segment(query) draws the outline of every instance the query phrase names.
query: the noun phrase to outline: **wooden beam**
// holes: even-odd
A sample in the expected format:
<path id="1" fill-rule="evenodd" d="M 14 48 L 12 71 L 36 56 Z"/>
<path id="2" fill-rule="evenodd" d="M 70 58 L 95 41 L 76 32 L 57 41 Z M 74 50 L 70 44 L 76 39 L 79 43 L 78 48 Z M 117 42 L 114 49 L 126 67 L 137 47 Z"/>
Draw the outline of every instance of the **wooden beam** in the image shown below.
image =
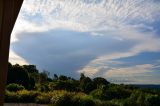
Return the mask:
<path id="1" fill-rule="evenodd" d="M 5 88 L 7 76 L 7 72 L 9 52 L 10 38 L 11 33 L 13 28 L 18 15 L 20 9 L 22 4 L 23 0 L 0 0 L 0 106 L 3 106 L 4 98 Z"/>

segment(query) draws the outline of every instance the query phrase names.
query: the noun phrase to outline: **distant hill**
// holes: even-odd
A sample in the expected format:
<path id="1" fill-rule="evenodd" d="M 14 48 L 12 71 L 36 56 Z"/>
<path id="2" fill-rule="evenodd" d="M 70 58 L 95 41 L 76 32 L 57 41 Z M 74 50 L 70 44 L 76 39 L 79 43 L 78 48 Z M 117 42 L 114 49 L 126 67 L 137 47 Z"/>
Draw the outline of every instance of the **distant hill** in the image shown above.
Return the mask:
<path id="1" fill-rule="evenodd" d="M 138 84 L 134 85 L 134 86 L 142 88 L 146 88 L 155 89 L 160 89 L 160 85 L 148 84 Z"/>

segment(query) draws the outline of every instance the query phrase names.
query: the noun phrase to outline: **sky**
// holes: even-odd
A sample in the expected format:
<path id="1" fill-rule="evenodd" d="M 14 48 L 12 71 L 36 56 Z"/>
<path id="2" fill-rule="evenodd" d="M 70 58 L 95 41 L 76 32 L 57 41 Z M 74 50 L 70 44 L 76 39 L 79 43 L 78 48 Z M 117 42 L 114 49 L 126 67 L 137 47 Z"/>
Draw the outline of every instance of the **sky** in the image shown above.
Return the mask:
<path id="1" fill-rule="evenodd" d="M 79 78 L 80 72 L 92 78 L 97 77 L 104 77 L 109 81 L 114 83 L 133 84 L 160 84 L 160 0 L 24 0 L 23 4 L 11 36 L 11 41 L 9 61 L 13 64 L 17 63 L 21 65 L 26 64 L 32 64 L 36 65 L 38 69 L 42 71 L 44 70 L 49 71 L 51 76 L 54 74 L 65 75 L 75 78 Z"/>

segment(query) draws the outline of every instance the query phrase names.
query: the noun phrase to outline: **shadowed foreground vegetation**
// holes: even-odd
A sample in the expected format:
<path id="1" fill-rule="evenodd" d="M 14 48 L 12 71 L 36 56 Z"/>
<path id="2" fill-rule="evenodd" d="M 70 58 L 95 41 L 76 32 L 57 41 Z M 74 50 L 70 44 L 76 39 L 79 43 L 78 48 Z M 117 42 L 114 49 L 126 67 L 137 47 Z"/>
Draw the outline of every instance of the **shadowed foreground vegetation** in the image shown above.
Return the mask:
<path id="1" fill-rule="evenodd" d="M 59 75 L 54 74 L 53 78 L 49 78 L 49 74 L 47 71 L 39 72 L 34 65 L 25 65 L 21 66 L 17 64 L 13 65 L 9 63 L 7 83 L 5 97 L 5 102 L 8 103 L 32 103 L 47 104 L 53 106 L 160 106 L 160 91 L 155 89 L 143 89 L 136 87 L 132 85 L 123 85 L 113 84 L 109 82 L 105 79 L 100 77 L 97 77 L 92 79 L 88 77 L 83 74 L 80 75 L 80 79 L 78 80 L 77 80 L 73 78 L 62 75 L 57 76 Z"/>

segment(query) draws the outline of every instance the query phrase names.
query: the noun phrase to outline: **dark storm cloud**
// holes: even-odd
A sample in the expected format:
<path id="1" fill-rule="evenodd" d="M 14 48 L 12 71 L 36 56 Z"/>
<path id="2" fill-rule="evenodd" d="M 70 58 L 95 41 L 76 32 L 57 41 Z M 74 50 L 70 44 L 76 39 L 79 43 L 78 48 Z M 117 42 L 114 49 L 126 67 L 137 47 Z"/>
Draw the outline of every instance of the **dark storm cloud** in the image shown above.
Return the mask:
<path id="1" fill-rule="evenodd" d="M 55 73 L 59 74 L 63 74 L 73 76 L 77 76 L 77 70 L 78 70 L 84 67 L 89 62 L 94 59 L 98 56 L 113 52 L 118 50 L 119 51 L 124 51 L 131 47 L 133 43 L 134 42 L 126 41 L 120 41 L 110 37 L 104 36 L 91 36 L 90 33 L 87 33 L 63 30 L 50 30 L 52 31 L 37 33 L 20 33 L 18 37 L 19 41 L 12 44 L 11 48 L 12 48 L 14 52 L 15 52 L 31 64 L 36 64 L 41 70 L 44 69 L 51 72 L 51 74 Z"/>

